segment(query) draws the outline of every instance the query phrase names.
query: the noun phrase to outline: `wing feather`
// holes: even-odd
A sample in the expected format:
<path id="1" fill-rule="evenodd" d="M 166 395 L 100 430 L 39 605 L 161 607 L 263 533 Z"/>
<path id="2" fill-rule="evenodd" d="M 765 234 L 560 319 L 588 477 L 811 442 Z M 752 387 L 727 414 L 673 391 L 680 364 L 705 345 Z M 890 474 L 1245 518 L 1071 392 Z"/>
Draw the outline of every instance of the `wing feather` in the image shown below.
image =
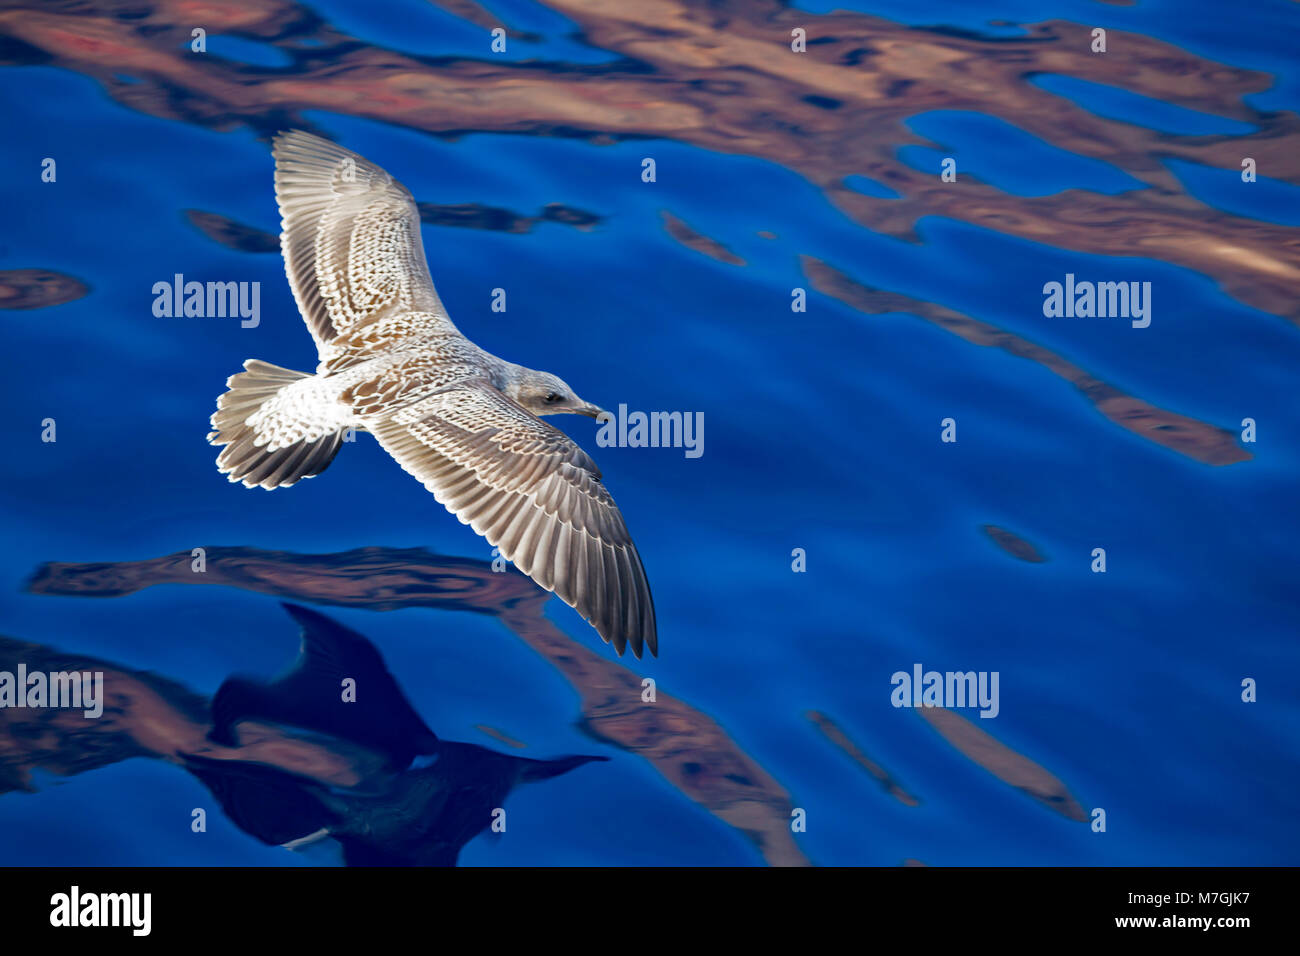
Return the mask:
<path id="1" fill-rule="evenodd" d="M 298 130 L 279 133 L 273 141 L 276 195 L 282 217 L 281 248 L 292 293 L 317 345 L 323 367 L 335 370 L 395 347 L 402 341 L 455 330 L 434 288 L 423 250 L 418 209 L 406 188 L 380 167 L 339 145 Z"/>
<path id="2" fill-rule="evenodd" d="M 396 413 L 367 416 L 365 423 L 383 447 L 463 522 L 472 526 L 522 571 L 576 609 L 621 654 L 629 644 L 638 658 L 646 646 L 657 655 L 657 633 L 653 602 L 642 562 L 618 508 L 603 484 L 594 462 L 571 439 L 505 397 L 485 380 L 453 386 L 421 401 L 421 418 Z"/>

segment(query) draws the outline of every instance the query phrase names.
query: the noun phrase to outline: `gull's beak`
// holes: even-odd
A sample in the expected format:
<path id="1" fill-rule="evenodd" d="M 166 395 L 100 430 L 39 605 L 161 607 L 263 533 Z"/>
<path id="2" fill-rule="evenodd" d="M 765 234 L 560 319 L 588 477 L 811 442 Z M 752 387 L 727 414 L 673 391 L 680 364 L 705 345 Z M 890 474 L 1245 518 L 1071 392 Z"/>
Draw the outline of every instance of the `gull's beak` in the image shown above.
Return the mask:
<path id="1" fill-rule="evenodd" d="M 606 411 L 595 405 L 589 404 L 585 404 L 581 407 L 576 409 L 577 413 L 590 417 L 595 418 L 602 414 L 606 414 Z"/>

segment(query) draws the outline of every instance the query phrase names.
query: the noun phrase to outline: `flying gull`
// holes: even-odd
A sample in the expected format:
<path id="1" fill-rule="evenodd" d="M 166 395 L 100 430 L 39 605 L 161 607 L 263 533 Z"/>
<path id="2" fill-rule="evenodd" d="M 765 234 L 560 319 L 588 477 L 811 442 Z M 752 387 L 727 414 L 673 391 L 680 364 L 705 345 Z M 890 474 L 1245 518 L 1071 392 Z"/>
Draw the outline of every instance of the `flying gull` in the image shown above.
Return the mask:
<path id="1" fill-rule="evenodd" d="M 366 431 L 463 523 L 469 525 L 526 574 L 576 609 L 621 656 L 628 644 L 639 659 L 644 646 L 657 655 L 656 616 L 642 561 L 596 464 L 573 440 L 537 416 L 568 413 L 597 417 L 602 410 L 580 399 L 560 377 L 508 362 L 481 349 L 457 330 L 435 291 L 422 246 L 419 214 L 410 192 L 380 167 L 329 141 L 295 130 L 274 137 L 275 191 L 282 219 L 281 249 L 293 295 L 317 346 L 319 361 L 315 374 L 300 373 L 251 358 L 230 380 L 211 422 L 210 444 L 225 446 L 217 459 L 218 470 L 248 487 L 278 488 L 321 473 L 335 457 L 348 429 Z"/>

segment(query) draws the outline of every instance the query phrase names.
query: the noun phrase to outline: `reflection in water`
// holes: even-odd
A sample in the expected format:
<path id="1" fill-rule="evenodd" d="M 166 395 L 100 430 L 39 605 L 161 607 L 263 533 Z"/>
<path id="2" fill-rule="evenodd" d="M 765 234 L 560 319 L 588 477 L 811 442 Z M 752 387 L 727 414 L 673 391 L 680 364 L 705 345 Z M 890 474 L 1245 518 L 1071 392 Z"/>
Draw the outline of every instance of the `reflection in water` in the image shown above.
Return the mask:
<path id="1" fill-rule="evenodd" d="M 511 211 L 478 203 L 442 204 L 421 202 L 417 204 L 421 223 L 520 234 L 529 232 L 539 223 L 552 223 L 572 226 L 585 231 L 602 222 L 602 217 L 561 203 L 549 203 L 534 216 L 524 216 Z M 184 212 L 189 222 L 211 239 L 235 251 L 255 253 L 280 252 L 280 240 L 278 236 L 212 212 L 189 209 Z"/>
<path id="2" fill-rule="evenodd" d="M 78 712 L 50 708 L 0 709 L 0 791 L 32 789 L 32 770 L 70 775 L 142 755 L 180 764 L 206 785 L 235 824 L 266 844 L 298 846 L 330 838 L 339 842 L 348 865 L 454 865 L 463 845 L 491 826 L 510 791 L 519 784 L 545 780 L 606 757 L 578 755 L 549 760 L 524 759 L 470 744 L 439 740 L 414 711 L 371 642 L 312 610 L 285 605 L 303 627 L 303 647 L 295 669 L 271 684 L 236 677 L 224 683 L 212 701 L 213 722 L 209 731 L 204 700 L 163 677 L 0 637 L 0 669 L 13 670 L 21 663 L 50 671 L 104 671 L 106 707 L 102 719 L 87 722 Z M 356 702 L 345 702 L 340 688 L 345 677 L 355 681 Z M 314 732 L 309 738 L 289 732 L 288 727 Z"/>
<path id="3" fill-rule="evenodd" d="M 404 770 L 416 756 L 437 754 L 440 742 L 410 705 L 371 641 L 314 611 L 288 604 L 283 607 L 302 627 L 301 651 L 295 667 L 271 683 L 236 676 L 225 681 L 212 700 L 211 708 L 213 728 L 209 737 L 224 746 L 238 746 L 236 724 L 250 718 L 317 731 L 356 742 L 387 757 L 393 770 Z"/>
<path id="4" fill-rule="evenodd" d="M 914 241 L 917 220 L 933 214 L 1085 253 L 1157 258 L 1211 275 L 1240 301 L 1300 322 L 1293 284 L 1300 279 L 1300 246 L 1285 227 L 1209 211 L 1165 164 L 1172 159 L 1238 172 L 1244 155 L 1283 180 L 1295 182 L 1298 126 L 1295 113 L 1254 110 L 1242 97 L 1269 89 L 1272 76 L 1207 60 L 1152 37 L 1112 30 L 1111 43 L 1124 49 L 1122 82 L 1128 92 L 1251 125 L 1248 134 L 1176 136 L 1091 112 L 1033 82 L 1046 74 L 1109 85 L 1117 81 L 1115 58 L 1090 52 L 1091 25 L 1056 20 L 1026 26 L 1022 37 L 991 37 L 939 28 L 918 28 L 855 12 L 816 14 L 771 0 L 626 0 L 615 5 L 582 0 L 546 0 L 546 6 L 576 22 L 585 42 L 625 58 L 607 65 L 449 57 L 429 60 L 357 41 L 301 4 L 281 0 L 204 6 L 207 33 L 236 35 L 273 46 L 291 65 L 269 71 L 230 60 L 186 56 L 193 16 L 190 5 L 176 0 L 140 0 L 129 19 L 108 19 L 90 7 L 23 2 L 0 14 L 0 35 L 8 35 L 7 62 L 50 64 L 93 76 L 122 106 L 211 128 L 243 122 L 267 135 L 287 126 L 306 128 L 304 110 L 340 112 L 441 135 L 486 131 L 581 137 L 597 143 L 628 137 L 670 138 L 714 151 L 765 158 L 797 171 L 861 225 L 876 232 Z M 929 143 L 906 126 L 915 114 L 936 110 L 982 112 L 1002 119 L 1052 146 L 1114 165 L 1148 187 L 1112 195 L 1078 189 L 1045 196 L 1016 196 L 969 176 L 959 191 L 901 161 L 900 146 Z M 862 193 L 845 182 L 851 176 L 868 176 L 901 197 L 887 200 Z M 475 22 L 497 21 L 466 0 L 440 4 Z M 796 26 L 812 40 L 803 56 L 786 52 Z"/>
<path id="5" fill-rule="evenodd" d="M 71 276 L 45 269 L 0 270 L 0 308 L 19 310 L 33 309 L 59 305 L 84 297 L 89 290 L 86 284 Z"/>
<path id="6" fill-rule="evenodd" d="M 212 740 L 233 746 L 237 723 L 252 718 L 319 732 L 360 744 L 384 757 L 384 769 L 356 787 L 340 790 L 268 765 L 189 755 L 184 765 L 212 791 L 235 824 L 268 844 L 300 846 L 329 836 L 341 844 L 348 865 L 453 865 L 463 845 L 493 824 L 508 793 L 518 784 L 548 779 L 604 757 L 579 755 L 550 760 L 535 760 L 498 753 L 476 745 L 438 740 L 410 705 L 374 646 L 365 638 L 318 613 L 292 605 L 284 606 L 303 628 L 301 655 L 292 671 L 270 684 L 236 677 L 225 682 L 214 696 Z"/>
<path id="7" fill-rule="evenodd" d="M 907 806 L 919 806 L 920 800 L 902 787 L 887 770 L 871 760 L 833 720 L 819 711 L 809 711 L 805 715 L 828 739 L 839 747 L 866 770 L 881 785 L 885 792 Z"/>
<path id="8" fill-rule="evenodd" d="M 133 670 L 106 660 L 61 651 L 56 648 L 0 637 L 0 669 L 14 670 L 19 663 L 46 671 L 91 671 L 104 673 L 105 705 L 102 717 L 88 722 L 79 712 L 55 708 L 7 708 L 0 710 L 0 792 L 15 790 L 34 792 L 33 772 L 37 770 L 61 776 L 78 774 L 134 757 L 152 757 L 174 762 L 183 754 L 253 761 L 277 767 L 333 786 L 350 787 L 384 768 L 384 757 L 341 740 L 327 746 L 311 738 L 293 736 L 268 725 L 247 725 L 241 728 L 239 748 L 226 748 L 209 741 L 208 701 L 180 684 L 152 673 Z"/>
<path id="9" fill-rule="evenodd" d="M 722 243 L 698 232 L 666 210 L 661 210 L 665 231 L 673 238 L 685 246 L 727 264 L 741 266 L 746 264 L 744 260 L 732 252 Z"/>
<path id="10" fill-rule="evenodd" d="M 517 572 L 493 573 L 490 563 L 436 555 L 424 549 L 363 548 L 331 555 L 305 555 L 243 547 L 208 547 L 204 573 L 194 573 L 189 551 L 137 562 L 77 564 L 50 563 L 40 566 L 27 587 L 34 593 L 106 597 L 121 596 L 160 583 L 219 584 L 312 602 L 383 610 L 426 607 L 494 615 L 561 672 L 581 696 L 582 726 L 592 737 L 645 758 L 676 788 L 748 837 L 772 865 L 805 865 L 809 863 L 795 843 L 789 825 L 793 807 L 788 793 L 708 716 L 660 690 L 652 707 L 643 705 L 641 680 L 634 672 L 575 643 L 543 615 L 542 607 L 551 596 Z"/>
<path id="11" fill-rule="evenodd" d="M 1041 563 L 1047 560 L 1032 543 L 1006 529 L 994 525 L 986 524 L 981 528 L 994 542 L 1008 554 L 1028 563 Z"/>
<path id="12" fill-rule="evenodd" d="M 476 724 L 475 729 L 510 747 L 517 749 L 524 749 L 527 745 L 523 742 L 515 739 L 504 733 L 498 729 L 485 724 Z"/>
<path id="13" fill-rule="evenodd" d="M 228 248 L 241 252 L 262 253 L 278 252 L 280 247 L 279 237 L 215 213 L 194 209 L 186 209 L 185 214 L 188 221 L 208 237 Z"/>
<path id="14" fill-rule="evenodd" d="M 900 294 L 873 289 L 860 283 L 826 263 L 804 255 L 801 265 L 815 288 L 868 315 L 895 312 L 910 313 L 974 344 L 1000 348 L 1015 356 L 1032 360 L 1075 386 L 1108 419 L 1142 437 L 1205 464 L 1226 465 L 1251 459 L 1230 432 L 1193 418 L 1170 412 L 1130 395 L 1097 378 L 1060 355 L 1034 343 L 946 307 Z"/>
<path id="15" fill-rule="evenodd" d="M 916 712 L 930 723 L 952 746 L 1008 784 L 1021 790 L 1051 809 L 1072 820 L 1083 822 L 1089 817 L 1062 781 L 1038 764 L 1008 747 L 961 715 L 944 707 L 916 707 Z"/>
<path id="16" fill-rule="evenodd" d="M 1089 111 L 1042 87 L 1044 76 L 1095 85 L 1115 82 L 1113 59 L 1090 53 L 1090 26 L 1059 21 L 1027 26 L 1023 37 L 987 37 L 961 31 L 917 28 L 850 11 L 816 15 L 768 0 L 631 0 L 612 6 L 581 0 L 547 0 L 545 4 L 579 24 L 585 42 L 626 58 L 605 66 L 447 57 L 434 63 L 356 41 L 298 4 L 281 0 L 204 8 L 208 32 L 253 38 L 277 49 L 290 65 L 270 72 L 214 57 L 198 60 L 183 53 L 193 16 L 176 0 L 141 2 L 129 20 L 106 19 L 74 6 L 21 5 L 0 15 L 10 63 L 47 63 L 93 76 L 125 107 L 209 127 L 241 121 L 266 135 L 287 126 L 310 129 L 304 110 L 339 112 L 445 136 L 481 131 L 580 137 L 599 144 L 629 137 L 669 138 L 722 153 L 761 157 L 800 173 L 855 222 L 876 233 L 915 242 L 920 218 L 937 215 L 1016 237 L 1089 254 L 1157 259 L 1205 273 L 1241 302 L 1300 323 L 1294 288 L 1300 277 L 1300 242 L 1283 226 L 1213 210 L 1188 191 L 1168 163 L 1237 172 L 1247 155 L 1280 181 L 1295 182 L 1300 127 L 1294 113 L 1255 110 L 1243 97 L 1269 88 L 1270 75 L 1211 62 L 1150 37 L 1112 31 L 1112 41 L 1124 45 L 1125 89 L 1161 105 L 1218 115 L 1253 131 L 1243 134 L 1172 135 Z M 917 115 L 936 111 L 983 114 L 1051 147 L 1123 170 L 1138 188 L 1112 194 L 1080 188 L 1035 197 L 1015 194 L 964 172 L 961 190 L 905 163 L 900 148 L 929 144 L 908 125 Z M 899 297 L 893 308 L 918 314 L 977 344 L 995 344 L 1071 380 L 1110 421 L 1199 461 L 1227 465 L 1250 457 L 1221 430 L 1126 394 L 1040 346 L 934 304 Z M 423 221 L 520 232 L 543 220 L 590 226 L 600 217 L 564 207 L 548 207 L 533 218 L 475 203 L 443 208 L 421 203 Z M 236 248 L 271 251 L 276 246 L 213 213 L 199 213 L 195 223 L 212 237 Z M 691 248 L 736 266 L 744 263 L 724 246 L 665 213 L 668 232 Z M 817 288 L 854 304 L 850 278 L 804 257 Z M 441 5 L 474 23 L 498 20 L 469 0 L 443 0 Z M 816 39 L 805 55 L 785 55 L 794 26 Z M 885 191 L 871 196 L 852 185 L 866 178 Z"/>
<path id="17" fill-rule="evenodd" d="M 209 547 L 205 572 L 194 573 L 188 551 L 139 562 L 41 565 L 29 583 L 30 592 L 112 598 L 160 583 L 218 584 L 319 603 L 384 610 L 426 607 L 494 615 L 563 674 L 581 696 L 582 726 L 595 738 L 644 758 L 685 795 L 743 833 L 772 865 L 808 865 L 789 830 L 793 805 L 788 793 L 709 716 L 660 690 L 652 707 L 643 705 L 641 679 L 621 663 L 608 660 L 572 641 L 541 613 L 550 595 L 516 572 L 495 573 L 488 562 L 438 556 L 424 549 L 363 548 L 331 555 L 306 555 L 244 547 Z M 312 611 L 289 608 L 305 627 L 303 656 L 294 670 L 271 685 L 236 678 L 226 682 L 214 699 L 216 741 L 204 739 L 202 703 L 189 699 L 185 733 L 159 751 L 255 762 L 337 786 L 355 787 L 359 778 L 392 772 L 413 754 L 445 751 L 404 699 L 369 642 Z M 950 711 L 925 707 L 919 710 L 948 743 L 994 775 L 1070 819 L 1083 820 L 1083 810 L 1056 776 Z M 236 793 L 227 809 L 240 825 L 261 837 L 254 821 L 247 821 L 242 794 L 288 786 L 281 777 L 242 767 L 234 776 L 192 759 L 188 766 L 219 794 Z M 367 683 L 389 688 L 387 695 L 400 704 L 342 722 L 332 715 L 339 676 L 345 669 L 367 675 Z M 813 710 L 808 716 L 821 731 L 869 771 L 891 795 L 910 807 L 920 803 L 886 771 L 867 758 L 830 719 Z M 257 716 L 339 736 L 324 758 L 309 742 L 293 737 L 284 756 L 276 749 L 286 743 L 270 725 L 245 721 L 237 727 L 239 751 L 220 752 L 221 741 L 234 742 L 231 724 Z M 329 804 L 312 788 L 293 782 L 295 800 L 315 800 L 314 821 L 334 815 L 357 826 L 377 812 L 373 803 Z M 310 689 L 322 672 L 328 679 L 319 699 Z M 408 781 L 402 799 L 422 800 Z M 62 757 L 41 763 L 49 769 L 68 766 Z M 267 829 L 266 840 L 281 835 L 281 829 Z M 296 701 L 286 714 L 285 693 Z"/>

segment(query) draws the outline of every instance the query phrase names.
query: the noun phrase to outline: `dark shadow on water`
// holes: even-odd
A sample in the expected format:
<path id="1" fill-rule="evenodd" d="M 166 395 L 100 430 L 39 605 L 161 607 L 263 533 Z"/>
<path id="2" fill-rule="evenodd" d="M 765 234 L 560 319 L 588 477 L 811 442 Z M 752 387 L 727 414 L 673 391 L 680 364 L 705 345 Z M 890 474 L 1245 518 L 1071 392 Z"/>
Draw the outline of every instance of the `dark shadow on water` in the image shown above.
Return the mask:
<path id="1" fill-rule="evenodd" d="M 0 710 L 0 790 L 29 789 L 32 769 L 70 775 L 138 755 L 178 762 L 210 788 L 234 823 L 264 842 L 283 845 L 327 830 L 342 844 L 347 863 L 452 863 L 461 846 L 491 824 L 491 815 L 515 786 L 563 773 L 598 757 L 576 756 L 538 762 L 437 738 L 408 702 L 371 642 L 316 611 L 285 605 L 303 629 L 303 648 L 293 668 L 273 681 L 233 676 L 220 687 L 211 703 L 163 677 L 0 637 L 0 670 L 24 660 L 30 670 L 104 670 L 107 690 L 104 717 L 93 722 L 66 710 Z M 711 716 L 647 683 L 624 662 L 611 660 L 573 641 L 542 613 L 550 595 L 513 570 L 494 572 L 490 563 L 435 554 L 427 550 L 372 547 L 315 556 L 247 547 L 207 547 L 200 565 L 189 551 L 133 562 L 40 565 L 27 586 L 33 594 L 117 598 L 157 584 L 219 584 L 303 602 L 386 611 L 417 607 L 492 615 L 560 672 L 580 696 L 579 726 L 592 738 L 644 759 L 683 795 L 741 832 L 770 865 L 809 865 L 790 830 L 795 801 Z M 951 711 L 935 707 L 917 710 L 942 741 L 1015 790 L 1072 822 L 1086 821 L 1086 813 L 1060 778 Z M 808 717 L 824 736 L 876 779 L 888 795 L 913 808 L 922 802 L 872 759 L 829 717 L 813 710 Z M 350 677 L 367 690 L 353 703 L 342 703 L 343 681 Z"/>
<path id="2" fill-rule="evenodd" d="M 237 746 L 238 723 L 252 719 L 316 731 L 361 745 L 384 758 L 382 770 L 356 787 L 341 790 L 266 764 L 186 755 L 185 766 L 212 791 L 229 817 L 242 829 L 268 844 L 287 845 L 328 837 L 339 841 L 348 865 L 453 865 L 464 844 L 503 819 L 502 803 L 516 785 L 543 780 L 607 757 L 578 755 L 534 761 L 469 744 L 440 740 L 416 713 L 370 640 L 316 612 L 286 603 L 286 609 L 302 628 L 302 649 L 293 669 L 272 683 L 233 677 L 222 684 L 212 702 L 213 729 L 208 736 L 220 745 Z"/>
<path id="3" fill-rule="evenodd" d="M 581 696 L 579 726 L 594 739 L 641 756 L 687 797 L 741 831 L 771 865 L 808 865 L 789 831 L 793 805 L 788 793 L 709 716 L 660 690 L 648 696 L 640 675 L 575 643 L 541 612 L 550 595 L 513 570 L 494 572 L 490 563 L 438 555 L 424 549 L 362 548 L 335 554 L 307 555 L 245 547 L 206 547 L 200 572 L 189 550 L 145 561 L 83 564 L 48 563 L 39 567 L 27 585 L 32 594 L 117 598 L 156 584 L 202 584 L 231 586 L 293 600 L 382 611 L 419 607 L 493 615 L 561 672 Z M 317 709 L 308 718 L 300 708 L 286 721 L 281 693 L 269 693 L 266 685 L 239 678 L 226 683 L 216 696 L 215 742 L 207 739 L 207 726 L 187 728 L 203 737 L 207 748 L 231 740 L 229 725 L 255 710 L 264 717 L 319 731 L 339 733 L 339 719 Z M 373 720 L 348 719 L 347 747 L 366 745 L 367 773 L 374 773 L 429 745 L 414 728 L 421 721 L 408 706 Z M 331 654 L 312 654 L 310 641 L 299 666 L 275 685 L 294 691 L 320 669 L 337 678 L 343 648 L 351 648 L 361 662 L 395 689 L 396 685 L 363 637 L 335 640 Z M 251 781 L 246 771 L 238 780 L 238 789 L 271 785 L 263 773 Z M 190 770 L 212 778 L 213 768 L 190 762 Z M 240 750 L 249 747 L 246 723 L 239 728 Z M 163 754 L 197 752 L 193 746 L 164 749 Z M 327 619 L 301 608 L 294 616 Z M 391 724 L 405 728 L 396 742 Z M 206 714 L 188 718 L 192 723 L 207 722 Z M 336 638 L 343 629 L 329 621 Z M 338 695 L 336 680 L 328 694 Z"/>
<path id="4" fill-rule="evenodd" d="M 78 709 L 10 708 L 0 711 L 0 792 L 30 788 L 33 769 L 70 775 L 142 755 L 177 763 L 204 783 L 236 826 L 266 844 L 298 847 L 330 839 L 338 842 L 346 865 L 450 866 L 468 841 L 504 821 L 502 804 L 520 784 L 542 781 L 607 757 L 581 754 L 539 761 L 438 738 L 413 709 L 371 641 L 321 614 L 293 605 L 284 606 L 302 628 L 302 649 L 293 669 L 271 683 L 238 676 L 225 681 L 209 704 L 172 681 L 100 661 L 70 657 L 50 648 L 0 637 L 0 669 L 16 672 L 21 663 L 31 672 L 103 671 L 103 716 L 91 721 Z"/>

